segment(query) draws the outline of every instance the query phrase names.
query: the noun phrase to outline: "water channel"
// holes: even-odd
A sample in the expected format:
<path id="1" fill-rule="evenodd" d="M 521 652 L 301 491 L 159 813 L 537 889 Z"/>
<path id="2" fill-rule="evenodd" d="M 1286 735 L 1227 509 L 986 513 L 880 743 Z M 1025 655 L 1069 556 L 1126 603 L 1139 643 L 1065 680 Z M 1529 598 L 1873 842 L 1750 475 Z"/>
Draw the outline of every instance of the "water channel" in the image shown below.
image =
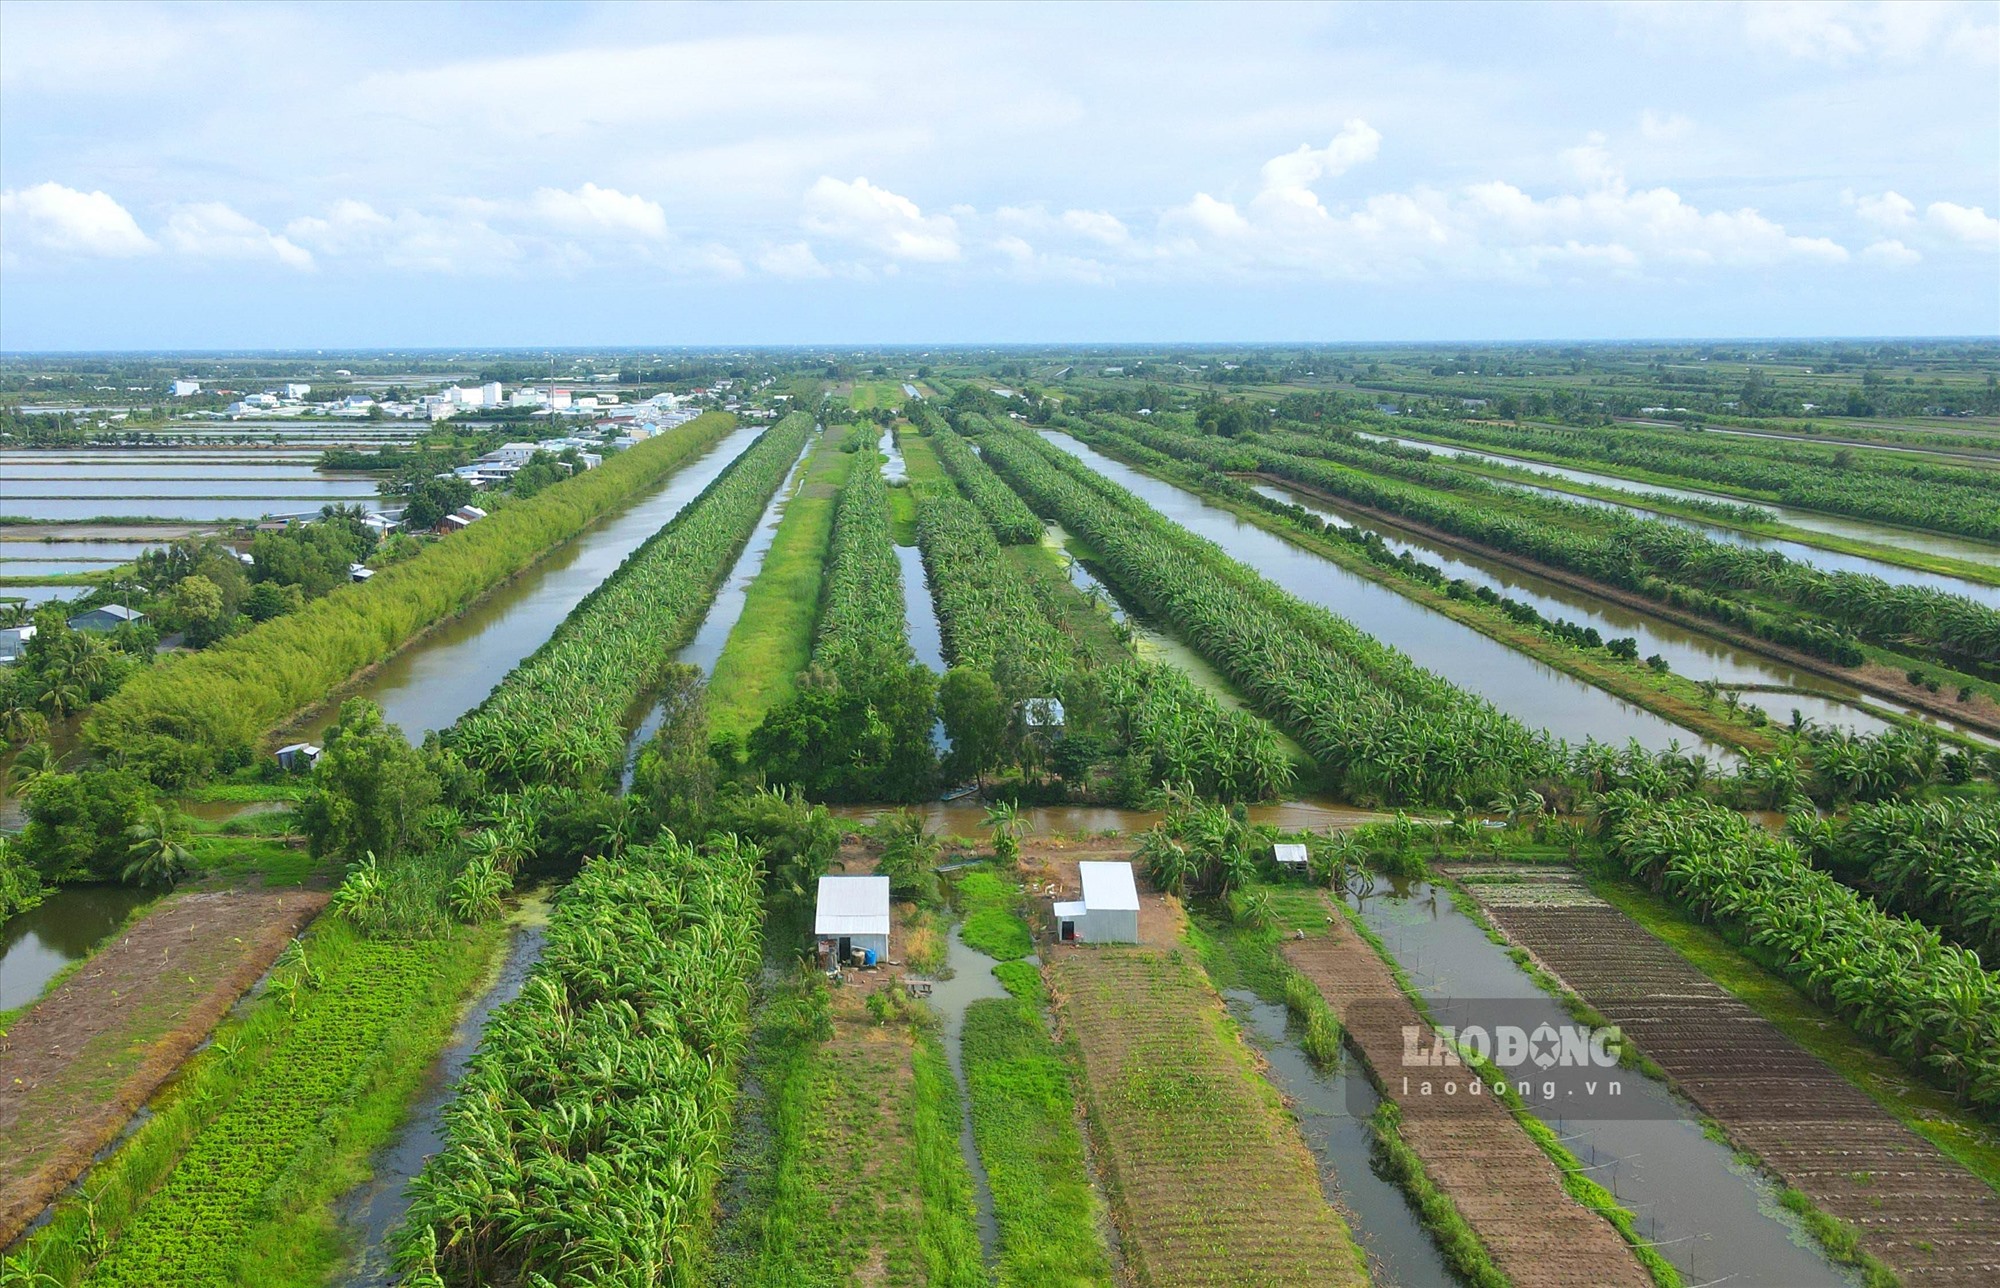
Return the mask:
<path id="1" fill-rule="evenodd" d="M 1686 500 L 1759 505 L 1794 527 L 2000 566 L 2000 548 L 1975 540 L 1897 528 L 1694 490 L 1643 483 L 1599 473 L 1413 438 L 1362 434 L 1366 437 L 1419 449 L 1438 456 L 1465 455 L 1493 465 L 1533 471 L 1569 481 L 1642 495 L 1647 493 Z M 1723 526 L 1551 488 L 1513 482 L 1526 490 L 1559 499 L 1632 513 L 1640 517 L 1671 522 L 1719 540 L 1747 547 L 1776 551 L 1787 558 L 1826 570 L 1864 573 L 1897 584 L 1920 585 L 1962 595 L 2000 607 L 2000 588 L 1792 541 L 1755 536 Z"/>
<path id="2" fill-rule="evenodd" d="M 1698 1113 L 1661 1084 L 1628 1069 L 1619 1071 L 1625 1092 L 1615 1113 L 1598 1110 L 1584 1118 L 1525 1096 L 1530 1111 L 1554 1128 L 1592 1176 L 1634 1212 L 1638 1232 L 1680 1270 L 1689 1284 L 1780 1285 L 1847 1284 L 1855 1281 L 1820 1254 L 1795 1216 L 1780 1207 L 1775 1184 L 1703 1132 Z M 1413 980 L 1438 1024 L 1548 1024 L 1558 1031 L 1575 1022 L 1439 887 L 1418 881 L 1400 888 L 1384 882 L 1350 894 L 1349 902 Z"/>
<path id="3" fill-rule="evenodd" d="M 1222 546 L 1226 552 L 1295 596 L 1323 607 L 1402 652 L 1423 667 L 1484 698 L 1521 721 L 1576 744 L 1589 739 L 1620 746 L 1630 739 L 1655 752 L 1676 744 L 1724 759 L 1729 753 L 1665 719 L 1545 665 L 1345 569 L 1188 492 L 1102 454 L 1066 434 L 1050 431 L 1043 438 L 1143 499 L 1165 517 Z"/>
<path id="4" fill-rule="evenodd" d="M 743 425 L 678 470 L 659 491 L 586 530 L 474 604 L 464 615 L 445 623 L 384 663 L 352 694 L 372 700 L 415 743 L 429 730 L 445 728 L 481 702 L 504 676 L 548 639 L 570 611 L 648 538 L 669 522 L 757 438 L 763 428 Z M 317 713 L 304 733 L 316 736 L 338 716 L 334 709 Z"/>
<path id="5" fill-rule="evenodd" d="M 37 906 L 12 916 L 0 928 L 0 1012 L 22 1007 L 38 999 L 55 976 L 72 963 L 85 957 L 124 924 L 133 910 L 153 898 L 154 893 L 130 886 L 113 884 L 69 885 L 47 894 Z"/>

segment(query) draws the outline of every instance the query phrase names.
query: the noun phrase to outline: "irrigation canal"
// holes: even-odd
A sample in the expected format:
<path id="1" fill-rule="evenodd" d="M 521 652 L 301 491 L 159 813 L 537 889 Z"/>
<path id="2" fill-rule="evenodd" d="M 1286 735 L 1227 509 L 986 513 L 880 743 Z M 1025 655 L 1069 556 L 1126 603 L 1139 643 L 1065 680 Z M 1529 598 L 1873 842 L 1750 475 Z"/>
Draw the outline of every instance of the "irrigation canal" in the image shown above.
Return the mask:
<path id="1" fill-rule="evenodd" d="M 123 925 L 132 910 L 154 897 L 151 892 L 121 884 L 68 885 L 48 893 L 37 906 L 8 918 L 0 928 L 0 1012 L 21 1007 L 38 999 L 58 973 L 88 954 Z"/>
<path id="2" fill-rule="evenodd" d="M 1437 456 L 1465 455 L 1495 466 L 1531 470 L 1573 482 L 1642 495 L 1647 493 L 1679 499 L 1740 505 L 1752 504 L 1775 513 L 1780 520 L 1796 528 L 2000 566 L 2000 548 L 1972 539 L 1912 530 L 1691 489 L 1643 483 L 1605 474 L 1409 437 L 1363 434 L 1368 437 L 1426 451 Z M 1776 551 L 1790 559 L 1827 570 L 1863 573 L 1897 584 L 1920 585 L 1962 595 L 2000 607 L 2000 588 L 1787 540 L 1754 536 L 1723 526 L 1551 488 L 1516 482 L 1513 486 L 1568 501 L 1625 511 L 1642 517 L 1675 523 L 1732 544 Z"/>
<path id="3" fill-rule="evenodd" d="M 1589 739 L 1620 746 L 1630 739 L 1655 752 L 1675 744 L 1725 760 L 1731 753 L 1663 718 L 1550 667 L 1296 545 L 1188 491 L 1119 462 L 1065 434 L 1047 430 L 1042 437 L 1146 501 L 1167 518 L 1220 545 L 1226 552 L 1300 599 L 1320 605 L 1409 656 L 1414 662 L 1474 693 L 1527 724 L 1579 745 Z"/>
<path id="4" fill-rule="evenodd" d="M 1693 1284 L 1768 1285 L 1795 1288 L 1856 1282 L 1817 1250 L 1797 1218 L 1779 1206 L 1777 1187 L 1768 1177 L 1739 1161 L 1729 1147 L 1704 1134 L 1699 1113 L 1663 1085 L 1628 1068 L 1620 1068 L 1624 1093 L 1616 1111 L 1566 1117 L 1560 1107 L 1525 1096 L 1529 1110 L 1555 1130 L 1588 1171 L 1636 1215 L 1636 1229 Z M 1424 882 L 1399 885 L 1373 881 L 1348 899 L 1363 921 L 1384 941 L 1441 1025 L 1548 1024 L 1557 1032 L 1575 1023 L 1452 899 L 1449 890 Z"/>

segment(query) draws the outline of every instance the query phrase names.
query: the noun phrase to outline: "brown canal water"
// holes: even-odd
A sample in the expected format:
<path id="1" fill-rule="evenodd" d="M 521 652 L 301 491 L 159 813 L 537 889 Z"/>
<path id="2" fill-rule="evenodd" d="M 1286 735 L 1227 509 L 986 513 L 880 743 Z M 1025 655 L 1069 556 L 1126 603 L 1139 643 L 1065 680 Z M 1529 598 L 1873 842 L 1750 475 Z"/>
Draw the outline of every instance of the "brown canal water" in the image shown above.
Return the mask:
<path id="1" fill-rule="evenodd" d="M 1177 486 L 1147 475 L 1059 432 L 1044 432 L 1043 438 L 1143 499 L 1163 516 L 1220 545 L 1230 555 L 1298 598 L 1321 606 L 1407 655 L 1417 664 L 1482 697 L 1532 728 L 1541 728 L 1574 744 L 1591 740 L 1620 746 L 1633 739 L 1654 752 L 1678 745 L 1723 758 L 1732 753 L 1652 713 L 1554 669 L 1349 571 Z"/>
<path id="2" fill-rule="evenodd" d="M 36 907 L 17 914 L 0 926 L 0 1011 L 18 1008 L 36 1000 L 62 968 L 84 957 L 124 924 L 131 911 L 154 896 L 149 892 L 125 885 L 71 885 L 52 892 Z"/>
<path id="3" fill-rule="evenodd" d="M 1726 527 L 1555 489 L 1513 484 L 1554 498 L 1623 511 L 1683 526 L 1730 544 L 1776 551 L 1789 559 L 1826 570 L 1865 573 L 1896 584 L 1920 585 L 1970 597 L 1981 603 L 2000 606 L 2000 588 L 1786 540 L 1753 536 Z M 1790 525 L 1803 529 L 2000 566 L 2000 548 L 1971 539 L 1915 531 L 1805 511 L 1764 502 L 1754 502 Z M 1641 495 L 1649 493 L 1676 499 L 1746 504 L 1741 498 L 1652 484 L 1532 460 L 1412 438 L 1364 435 L 1445 456 L 1466 455 L 1493 465 L 1528 469 L 1560 479 Z"/>
<path id="4" fill-rule="evenodd" d="M 389 660 L 352 693 L 381 705 L 386 718 L 417 743 L 428 730 L 445 728 L 481 702 L 505 675 L 548 639 L 567 614 L 646 540 L 675 516 L 762 432 L 761 427 L 745 425 L 677 471 L 660 490 L 572 539 L 447 623 Z M 301 735 L 315 737 L 336 719 L 337 708 L 318 712 Z"/>
<path id="5" fill-rule="evenodd" d="M 1638 1233 L 1681 1271 L 1689 1285 L 1775 1286 L 1838 1285 L 1859 1282 L 1821 1254 L 1794 1215 L 1781 1208 L 1775 1183 L 1703 1133 L 1699 1113 L 1661 1083 L 1622 1067 L 1605 1074 L 1618 1076 L 1624 1091 L 1616 1111 L 1597 1109 L 1588 1116 L 1569 1114 L 1531 1092 L 1523 1097 L 1530 1111 L 1556 1131 L 1594 1179 L 1609 1188 L 1635 1216 Z M 1349 890 L 1349 903 L 1413 980 L 1437 1023 L 1450 1026 L 1549 1025 L 1557 1033 L 1575 1022 L 1441 889 L 1426 882 L 1369 884 Z"/>
<path id="6" fill-rule="evenodd" d="M 1392 553 L 1405 554 L 1440 568 L 1446 575 L 1532 605 L 1546 617 L 1596 628 L 1604 638 L 1636 638 L 1640 657 L 1663 656 L 1675 673 L 1697 680 L 1712 679 L 1725 686 L 1775 686 L 1804 692 L 1764 693 L 1745 699 L 1747 705 L 1763 705 L 1769 717 L 1783 724 L 1792 709 L 1821 726 L 1877 733 L 1892 723 L 1849 704 L 1860 691 L 1787 666 L 1694 631 L 1589 594 L 1429 540 L 1356 513 L 1326 499 L 1280 486 L 1254 483 L 1257 493 L 1287 504 L 1300 506 L 1343 527 L 1376 530 Z"/>
<path id="7" fill-rule="evenodd" d="M 1381 1100 L 1355 1055 L 1343 1042 L 1337 1066 L 1321 1070 L 1301 1049 L 1283 1006 L 1265 1001 L 1246 989 L 1225 990 L 1225 1002 L 1247 1039 L 1263 1058 L 1263 1075 L 1284 1098 L 1298 1120 L 1304 1140 L 1319 1169 L 1322 1191 L 1345 1217 L 1368 1262 L 1370 1283 L 1390 1288 L 1430 1288 L 1459 1282 L 1401 1190 L 1373 1169 L 1373 1136 L 1367 1120 Z"/>

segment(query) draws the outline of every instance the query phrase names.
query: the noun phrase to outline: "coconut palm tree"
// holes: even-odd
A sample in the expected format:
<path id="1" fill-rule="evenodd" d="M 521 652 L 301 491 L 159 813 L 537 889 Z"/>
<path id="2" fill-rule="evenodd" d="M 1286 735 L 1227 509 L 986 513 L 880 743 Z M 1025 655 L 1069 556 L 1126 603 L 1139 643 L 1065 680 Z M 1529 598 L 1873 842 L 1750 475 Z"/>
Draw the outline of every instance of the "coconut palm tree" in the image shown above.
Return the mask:
<path id="1" fill-rule="evenodd" d="M 139 820 L 127 829 L 126 861 L 120 875 L 127 883 L 165 888 L 171 886 L 191 865 L 191 854 L 187 846 L 186 820 L 156 805 L 149 808 Z"/>

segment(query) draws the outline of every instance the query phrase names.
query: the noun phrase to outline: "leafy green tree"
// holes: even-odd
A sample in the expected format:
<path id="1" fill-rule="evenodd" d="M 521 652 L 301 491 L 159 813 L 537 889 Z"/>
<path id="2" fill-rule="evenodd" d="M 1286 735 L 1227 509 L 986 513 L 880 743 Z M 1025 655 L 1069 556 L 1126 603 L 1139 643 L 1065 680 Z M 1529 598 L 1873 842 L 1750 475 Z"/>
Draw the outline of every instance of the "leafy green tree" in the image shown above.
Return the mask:
<path id="1" fill-rule="evenodd" d="M 659 729 L 641 754 L 634 775 L 633 794 L 648 803 L 656 824 L 686 838 L 703 834 L 715 795 L 717 767 L 708 747 L 709 736 L 703 672 L 697 667 L 677 664 L 671 668 L 661 687 L 662 720 Z"/>
<path id="2" fill-rule="evenodd" d="M 326 747 L 313 773 L 313 790 L 300 809 L 301 822 L 315 856 L 332 855 L 354 862 L 371 853 L 386 865 L 405 852 L 418 833 L 420 820 L 440 796 L 440 782 L 421 752 L 409 745 L 399 728 L 384 721 L 379 707 L 358 697 L 342 703 L 339 723 L 328 731 Z"/>
<path id="3" fill-rule="evenodd" d="M 206 646 L 225 634 L 228 622 L 222 592 L 216 584 L 200 573 L 184 579 L 177 585 L 169 598 L 169 616 L 185 630 L 188 643 L 197 648 Z"/>
<path id="4" fill-rule="evenodd" d="M 983 785 L 984 775 L 1001 759 L 1009 722 L 1007 705 L 992 677 L 982 670 L 956 666 L 945 674 L 938 690 L 937 708 L 952 744 L 948 765 L 954 777 L 972 776 Z"/>
<path id="5" fill-rule="evenodd" d="M 112 880 L 119 877 L 127 860 L 130 828 L 146 820 L 147 812 L 157 805 L 157 797 L 146 780 L 129 770 L 93 769 L 77 773 L 42 773 L 29 791 L 26 807 L 28 822 L 19 843 L 21 853 L 51 884 L 81 880 Z"/>
<path id="6" fill-rule="evenodd" d="M 126 833 L 127 845 L 125 862 L 120 875 L 126 883 L 159 888 L 169 888 L 191 867 L 192 857 L 188 845 L 188 826 L 185 818 L 157 804 L 145 810 L 140 819 L 128 827 Z"/>
<path id="7" fill-rule="evenodd" d="M 473 489 L 465 480 L 454 477 L 449 479 L 427 478 L 413 485 L 408 494 L 402 520 L 405 526 L 414 530 L 433 528 L 447 515 L 470 502 Z"/>

